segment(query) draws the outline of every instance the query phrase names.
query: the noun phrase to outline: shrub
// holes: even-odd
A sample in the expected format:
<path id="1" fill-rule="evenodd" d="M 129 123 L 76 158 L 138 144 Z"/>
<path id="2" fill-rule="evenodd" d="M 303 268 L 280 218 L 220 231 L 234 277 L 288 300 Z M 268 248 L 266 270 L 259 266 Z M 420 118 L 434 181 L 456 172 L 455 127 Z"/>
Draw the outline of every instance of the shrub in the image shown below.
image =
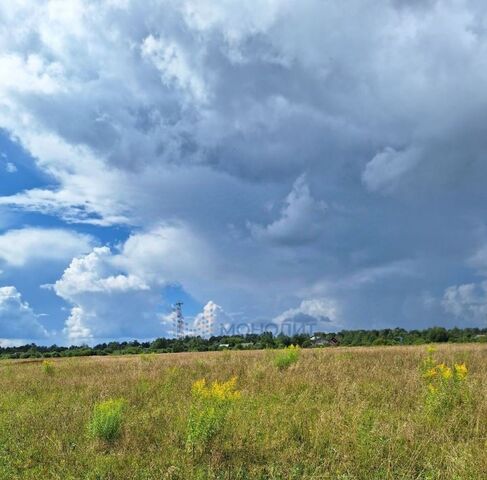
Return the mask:
<path id="1" fill-rule="evenodd" d="M 54 375 L 54 370 L 55 372 L 54 366 L 54 362 L 47 360 L 43 360 L 41 365 L 44 372 L 46 374 L 50 376 Z"/>
<path id="2" fill-rule="evenodd" d="M 205 379 L 198 380 L 193 384 L 192 391 L 192 404 L 188 421 L 186 446 L 188 451 L 193 452 L 197 449 L 204 450 L 214 437 L 223 427 L 229 411 L 234 403 L 240 398 L 240 393 L 236 388 L 237 377 L 221 383 L 215 380 L 211 385 L 207 385 Z"/>
<path id="3" fill-rule="evenodd" d="M 124 400 L 120 399 L 110 399 L 105 401 L 95 404 L 90 422 L 89 421 L 88 430 L 90 436 L 107 442 L 111 442 L 119 436 L 121 432 L 123 421 Z"/>
<path id="4" fill-rule="evenodd" d="M 291 345 L 284 349 L 277 352 L 274 357 L 274 365 L 280 370 L 286 369 L 290 366 L 295 363 L 299 360 L 300 352 L 300 346 Z"/>

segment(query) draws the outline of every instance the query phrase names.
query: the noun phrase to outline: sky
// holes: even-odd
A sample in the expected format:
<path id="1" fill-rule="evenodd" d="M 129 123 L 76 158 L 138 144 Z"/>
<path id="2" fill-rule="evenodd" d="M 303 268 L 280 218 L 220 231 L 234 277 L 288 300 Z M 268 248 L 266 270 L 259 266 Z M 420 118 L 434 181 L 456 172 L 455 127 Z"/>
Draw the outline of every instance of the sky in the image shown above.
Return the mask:
<path id="1" fill-rule="evenodd" d="M 401 327 L 405 328 L 487 326 L 487 4 L 481 0 L 251 0 L 14 0 L 0 3 L 0 345 L 94 343 L 108 340 L 149 339 L 173 334 L 171 304 L 181 300 L 188 327 L 207 317 L 246 334 L 268 324 L 298 329 L 311 325 L 315 331 Z"/>

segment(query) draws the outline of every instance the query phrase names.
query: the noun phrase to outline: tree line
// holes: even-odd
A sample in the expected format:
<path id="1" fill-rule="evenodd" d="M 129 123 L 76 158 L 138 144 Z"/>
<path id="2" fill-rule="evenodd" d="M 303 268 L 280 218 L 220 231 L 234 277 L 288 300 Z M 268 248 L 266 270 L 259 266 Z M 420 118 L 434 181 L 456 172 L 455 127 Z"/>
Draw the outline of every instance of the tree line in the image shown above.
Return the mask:
<path id="1" fill-rule="evenodd" d="M 298 345 L 303 348 L 324 348 L 337 346 L 408 345 L 447 342 L 456 343 L 479 342 L 487 342 L 487 329 L 475 328 L 456 328 L 448 329 L 441 327 L 433 327 L 422 330 L 406 330 L 401 328 L 374 330 L 344 330 L 332 333 L 298 334 L 291 336 L 281 334 L 275 335 L 270 332 L 254 334 L 223 336 L 214 336 L 208 339 L 190 336 L 178 339 L 168 338 L 158 338 L 152 341 L 140 342 L 136 340 L 130 341 L 102 343 L 92 346 L 84 345 L 60 346 L 56 345 L 46 346 L 37 345 L 33 343 L 20 346 L 10 346 L 0 347 L 0 358 L 16 359 L 108 355 L 140 354 L 147 353 L 165 353 L 215 351 L 225 349 L 239 350 L 246 349 L 274 349 L 283 348 L 290 345 Z"/>

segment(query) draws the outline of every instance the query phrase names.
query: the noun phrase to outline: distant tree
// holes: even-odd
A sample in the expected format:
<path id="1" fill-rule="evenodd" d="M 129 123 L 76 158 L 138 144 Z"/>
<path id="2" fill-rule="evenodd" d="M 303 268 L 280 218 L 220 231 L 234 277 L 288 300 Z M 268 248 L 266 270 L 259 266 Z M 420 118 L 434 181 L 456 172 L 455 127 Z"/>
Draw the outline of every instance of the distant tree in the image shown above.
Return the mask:
<path id="1" fill-rule="evenodd" d="M 448 332 L 445 328 L 441 327 L 433 327 L 428 330 L 428 332 L 427 337 L 430 342 L 446 342 L 449 340 L 449 336 Z"/>

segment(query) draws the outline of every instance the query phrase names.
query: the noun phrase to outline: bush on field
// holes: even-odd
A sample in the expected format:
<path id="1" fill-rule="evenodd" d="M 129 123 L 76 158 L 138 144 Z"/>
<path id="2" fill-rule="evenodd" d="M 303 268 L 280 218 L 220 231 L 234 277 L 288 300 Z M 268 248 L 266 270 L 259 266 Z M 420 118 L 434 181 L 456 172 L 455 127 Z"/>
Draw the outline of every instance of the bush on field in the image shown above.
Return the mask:
<path id="1" fill-rule="evenodd" d="M 295 363 L 299 360 L 300 352 L 300 346 L 291 345 L 284 349 L 277 352 L 274 357 L 274 364 L 277 368 L 281 370 L 286 369 L 290 366 Z"/>
<path id="2" fill-rule="evenodd" d="M 234 377 L 226 382 L 221 382 L 215 381 L 211 385 L 207 385 L 206 380 L 202 379 L 195 382 L 192 388 L 192 405 L 190 411 L 187 428 L 187 436 L 186 445 L 188 451 L 203 450 L 223 427 L 228 414 L 232 406 L 240 397 L 240 393 L 236 388 L 237 377 Z"/>
<path id="3" fill-rule="evenodd" d="M 89 421 L 88 430 L 90 436 L 107 442 L 111 442 L 119 436 L 121 432 L 123 421 L 124 399 L 110 399 L 105 401 L 95 404 L 90 422 Z"/>

